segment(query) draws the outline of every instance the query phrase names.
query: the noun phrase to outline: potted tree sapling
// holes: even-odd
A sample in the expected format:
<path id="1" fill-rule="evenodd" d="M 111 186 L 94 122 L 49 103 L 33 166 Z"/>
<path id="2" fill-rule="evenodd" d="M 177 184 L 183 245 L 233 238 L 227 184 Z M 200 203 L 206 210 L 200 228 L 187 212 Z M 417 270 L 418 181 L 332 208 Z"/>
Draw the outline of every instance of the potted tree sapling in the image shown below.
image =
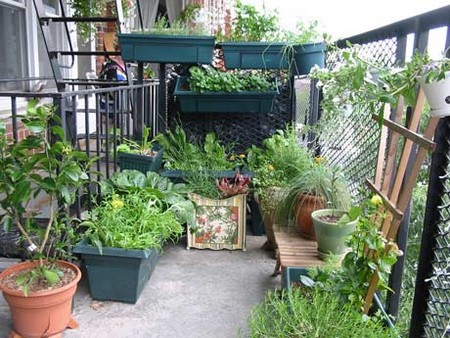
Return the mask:
<path id="1" fill-rule="evenodd" d="M 74 221 L 69 211 L 69 206 L 75 202 L 76 193 L 88 180 L 87 170 L 91 162 L 84 153 L 73 150 L 68 142 L 64 142 L 64 132 L 60 125 L 61 121 L 55 113 L 57 107 L 47 104 L 39 105 L 38 100 L 31 100 L 27 107 L 27 114 L 21 120 L 29 135 L 16 142 L 7 138 L 4 124 L 0 129 L 0 192 L 3 197 L 1 203 L 3 213 L 2 220 L 5 230 L 16 226 L 20 231 L 29 254 L 30 260 L 9 267 L 0 274 L 0 288 L 10 308 L 15 333 L 24 337 L 33 337 L 52 336 L 61 332 L 67 327 L 75 327 L 76 323 L 71 317 L 72 299 L 81 276 L 79 268 L 75 265 L 64 260 L 69 257 L 69 249 L 74 232 Z M 39 197 L 48 200 L 48 208 L 31 209 L 32 202 Z M 37 221 L 43 218 L 44 224 Z"/>

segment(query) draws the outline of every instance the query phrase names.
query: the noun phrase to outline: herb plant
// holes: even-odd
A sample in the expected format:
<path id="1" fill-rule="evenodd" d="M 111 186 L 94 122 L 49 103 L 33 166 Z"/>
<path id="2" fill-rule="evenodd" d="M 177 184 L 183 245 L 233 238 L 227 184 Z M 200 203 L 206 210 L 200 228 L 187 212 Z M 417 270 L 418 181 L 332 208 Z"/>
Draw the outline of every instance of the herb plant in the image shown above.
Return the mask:
<path id="1" fill-rule="evenodd" d="M 203 93 L 208 91 L 213 92 L 235 92 L 248 91 L 263 92 L 271 90 L 275 90 L 276 87 L 274 82 L 270 81 L 268 77 L 256 74 L 224 72 L 208 66 L 209 67 L 191 67 L 189 70 L 190 74 L 189 83 L 191 91 Z"/>
<path id="2" fill-rule="evenodd" d="M 150 129 L 144 126 L 143 131 L 142 139 L 140 143 L 133 140 L 128 139 L 124 139 L 124 143 L 117 146 L 117 152 L 131 153 L 150 156 L 154 156 L 155 152 L 153 148 L 153 140 L 149 140 L 150 133 Z"/>

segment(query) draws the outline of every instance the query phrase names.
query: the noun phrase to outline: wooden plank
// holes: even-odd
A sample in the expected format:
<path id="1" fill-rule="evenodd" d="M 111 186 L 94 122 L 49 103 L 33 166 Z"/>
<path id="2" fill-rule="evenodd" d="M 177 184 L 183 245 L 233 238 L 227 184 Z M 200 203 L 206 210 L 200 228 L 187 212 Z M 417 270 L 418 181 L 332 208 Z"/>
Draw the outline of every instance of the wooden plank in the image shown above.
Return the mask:
<path id="1" fill-rule="evenodd" d="M 380 139 L 378 150 L 375 173 L 374 177 L 374 181 L 377 186 L 379 186 L 382 184 L 383 174 L 384 161 L 386 153 L 386 147 L 388 136 L 388 128 L 384 124 L 381 128 Z M 384 116 L 383 114 L 384 120 L 388 118 L 390 114 L 390 105 L 386 104 L 384 108 Z"/>
<path id="2" fill-rule="evenodd" d="M 391 131 L 390 139 L 387 156 L 386 164 L 384 168 L 384 175 L 382 185 L 375 184 L 381 188 L 381 192 L 387 195 L 390 189 L 392 183 L 392 179 L 395 169 L 397 149 L 398 141 L 399 143 L 400 134 Z M 404 102 L 403 98 L 401 97 L 395 114 L 394 121 L 398 123 L 402 121 L 404 106 L 403 102 Z M 374 180 L 375 183 L 378 181 Z"/>
<path id="3" fill-rule="evenodd" d="M 372 192 L 373 192 L 379 195 L 383 200 L 384 201 L 387 208 L 396 218 L 402 219 L 403 217 L 403 212 L 397 208 L 395 204 L 391 202 L 391 200 L 383 193 L 382 193 L 380 189 L 376 187 L 372 181 L 368 179 L 366 179 L 366 183 Z"/>

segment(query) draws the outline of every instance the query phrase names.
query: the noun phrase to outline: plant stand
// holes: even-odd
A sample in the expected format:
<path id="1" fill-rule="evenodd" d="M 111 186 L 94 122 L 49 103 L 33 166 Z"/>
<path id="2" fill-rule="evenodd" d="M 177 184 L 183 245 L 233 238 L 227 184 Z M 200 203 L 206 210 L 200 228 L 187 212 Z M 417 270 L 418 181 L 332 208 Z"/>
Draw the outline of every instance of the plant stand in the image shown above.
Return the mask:
<path id="1" fill-rule="evenodd" d="M 211 199 L 195 194 L 189 194 L 190 199 L 197 205 L 196 216 L 197 223 L 195 227 L 188 226 L 187 231 L 187 249 L 193 248 L 219 250 L 225 249 L 232 250 L 241 250 L 245 251 L 245 241 L 246 235 L 245 231 L 246 219 L 246 194 L 237 195 L 226 199 L 217 200 Z"/>

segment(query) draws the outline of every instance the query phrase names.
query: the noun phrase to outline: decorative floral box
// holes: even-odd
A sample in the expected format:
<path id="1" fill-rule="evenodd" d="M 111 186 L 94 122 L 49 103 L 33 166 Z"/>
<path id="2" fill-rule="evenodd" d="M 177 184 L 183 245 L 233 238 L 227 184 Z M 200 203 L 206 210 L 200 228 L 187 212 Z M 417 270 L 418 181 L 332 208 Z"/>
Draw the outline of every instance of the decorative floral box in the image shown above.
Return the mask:
<path id="1" fill-rule="evenodd" d="M 246 195 L 243 194 L 220 200 L 211 199 L 195 194 L 190 194 L 190 199 L 197 205 L 196 212 L 196 226 L 188 226 L 187 240 L 188 240 L 187 248 L 209 249 L 216 250 L 226 249 L 231 250 L 245 250 L 246 201 Z"/>

